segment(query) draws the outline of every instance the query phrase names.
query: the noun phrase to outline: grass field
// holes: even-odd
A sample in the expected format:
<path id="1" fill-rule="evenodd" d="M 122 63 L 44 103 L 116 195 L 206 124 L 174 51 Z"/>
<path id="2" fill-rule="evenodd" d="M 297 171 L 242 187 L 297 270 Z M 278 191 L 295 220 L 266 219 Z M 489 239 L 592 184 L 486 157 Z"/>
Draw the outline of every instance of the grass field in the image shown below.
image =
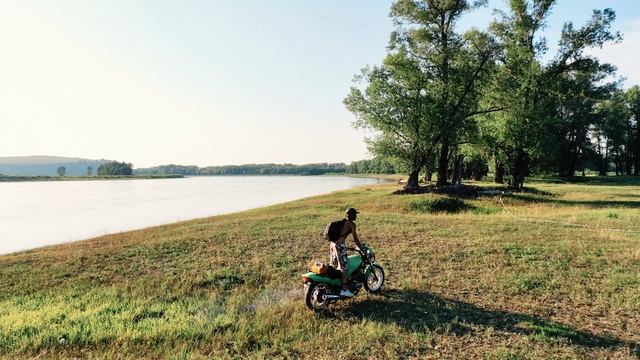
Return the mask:
<path id="1" fill-rule="evenodd" d="M 392 195 L 398 184 L 368 186 L 230 215 L 207 218 L 107 236 L 81 242 L 0 256 L 0 358 L 174 358 L 181 359 L 222 358 L 312 358 L 316 359 L 471 358 L 502 359 L 575 358 L 638 358 L 640 351 L 640 182 L 626 178 L 613 183 L 599 179 L 578 184 L 545 182 L 531 183 L 528 193 L 457 200 L 435 195 Z M 336 305 L 328 312 L 316 314 L 303 307 L 301 274 L 312 259 L 326 260 L 328 244 L 320 235 L 326 223 L 339 217 L 348 205 L 360 209 L 359 236 L 376 250 L 388 276 L 384 293 L 378 296 L 364 294 Z"/>

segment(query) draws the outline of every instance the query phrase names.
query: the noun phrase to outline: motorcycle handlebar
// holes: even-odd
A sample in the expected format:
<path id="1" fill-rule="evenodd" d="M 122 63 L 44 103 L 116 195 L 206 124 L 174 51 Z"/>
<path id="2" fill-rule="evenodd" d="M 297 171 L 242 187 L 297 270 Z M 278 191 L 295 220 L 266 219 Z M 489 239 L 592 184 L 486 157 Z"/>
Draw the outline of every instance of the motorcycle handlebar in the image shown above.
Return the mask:
<path id="1" fill-rule="evenodd" d="M 358 252 L 361 256 L 366 257 L 368 257 L 367 251 L 365 250 L 369 249 L 365 246 L 365 248 L 364 249 L 360 249 L 349 247 L 344 248 L 349 251 L 354 251 Z"/>

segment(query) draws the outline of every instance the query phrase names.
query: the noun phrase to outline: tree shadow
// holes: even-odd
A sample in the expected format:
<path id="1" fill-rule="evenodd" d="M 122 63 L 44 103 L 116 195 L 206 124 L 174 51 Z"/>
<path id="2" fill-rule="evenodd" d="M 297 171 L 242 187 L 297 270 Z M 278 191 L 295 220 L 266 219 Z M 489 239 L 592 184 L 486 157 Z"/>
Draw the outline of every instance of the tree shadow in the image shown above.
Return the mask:
<path id="1" fill-rule="evenodd" d="M 528 203 L 541 203 L 555 204 L 563 206 L 582 206 L 592 208 L 606 208 L 610 207 L 633 208 L 640 208 L 640 201 L 631 201 L 609 200 L 570 200 L 523 194 L 506 194 L 502 197 L 511 199 Z"/>
<path id="2" fill-rule="evenodd" d="M 523 187 L 523 188 L 520 193 L 521 194 L 529 194 L 543 196 L 548 196 L 552 197 L 557 196 L 557 194 L 531 187 Z"/>
<path id="3" fill-rule="evenodd" d="M 472 326 L 490 327 L 502 331 L 552 340 L 563 340 L 576 345 L 592 348 L 628 347 L 635 355 L 640 357 L 640 348 L 638 344 L 629 342 L 610 336 L 600 336 L 584 331 L 577 330 L 568 325 L 546 320 L 537 316 L 500 310 L 491 310 L 482 308 L 473 304 L 451 299 L 442 298 L 431 293 L 411 290 L 387 290 L 380 296 L 362 301 L 354 301 L 348 304 L 345 308 L 333 315 L 327 315 L 338 317 L 342 315 L 397 325 L 408 331 L 428 330 L 446 332 L 461 336 L 474 332 Z"/>
<path id="4" fill-rule="evenodd" d="M 580 176 L 568 177 L 535 178 L 530 180 L 531 182 L 557 184 L 580 184 L 600 186 L 640 186 L 640 177 L 626 175 L 624 176 L 588 176 L 584 177 Z"/>

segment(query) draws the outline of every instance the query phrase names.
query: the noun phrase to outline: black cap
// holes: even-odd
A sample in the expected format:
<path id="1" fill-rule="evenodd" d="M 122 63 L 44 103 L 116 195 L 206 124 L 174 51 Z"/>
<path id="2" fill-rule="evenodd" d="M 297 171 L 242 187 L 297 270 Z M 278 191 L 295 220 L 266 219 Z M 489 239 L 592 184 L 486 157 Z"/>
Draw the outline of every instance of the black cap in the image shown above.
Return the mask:
<path id="1" fill-rule="evenodd" d="M 349 208 L 344 212 L 347 214 L 352 214 L 356 213 L 354 214 L 360 213 L 354 208 Z"/>

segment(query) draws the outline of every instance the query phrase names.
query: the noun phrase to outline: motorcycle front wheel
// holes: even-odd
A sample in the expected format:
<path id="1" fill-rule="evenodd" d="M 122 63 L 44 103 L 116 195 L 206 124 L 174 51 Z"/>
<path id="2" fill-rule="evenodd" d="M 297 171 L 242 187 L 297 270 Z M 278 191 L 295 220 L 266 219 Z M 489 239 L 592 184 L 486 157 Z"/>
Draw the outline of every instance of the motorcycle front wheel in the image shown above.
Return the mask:
<path id="1" fill-rule="evenodd" d="M 330 292 L 327 284 L 319 283 L 311 283 L 305 287 L 305 305 L 310 309 L 316 311 L 324 309 L 328 306 L 330 301 L 326 298 L 326 294 Z"/>
<path id="2" fill-rule="evenodd" d="M 370 271 L 366 277 L 364 283 L 365 290 L 372 294 L 376 294 L 381 293 L 385 278 L 385 274 L 383 269 L 378 265 L 373 265 Z"/>

